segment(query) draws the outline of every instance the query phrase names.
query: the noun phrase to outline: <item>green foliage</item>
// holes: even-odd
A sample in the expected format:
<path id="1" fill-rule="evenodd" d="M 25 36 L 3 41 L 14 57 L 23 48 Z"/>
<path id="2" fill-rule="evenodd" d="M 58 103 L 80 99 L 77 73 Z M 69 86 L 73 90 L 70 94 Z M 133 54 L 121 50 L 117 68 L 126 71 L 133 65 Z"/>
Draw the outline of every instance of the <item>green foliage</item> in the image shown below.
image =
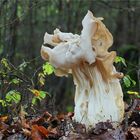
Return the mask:
<path id="1" fill-rule="evenodd" d="M 40 91 L 40 93 L 39 97 L 43 99 L 47 96 L 45 95 L 48 94 L 48 93 L 44 91 Z"/>
<path id="2" fill-rule="evenodd" d="M 132 86 L 135 86 L 136 85 L 136 81 L 131 78 L 130 75 L 126 74 L 123 78 L 124 85 L 128 88 Z M 119 56 L 116 56 L 115 61 L 114 59 L 115 63 L 121 63 L 126 67 L 127 67 L 125 59 Z M 131 92 L 130 91 L 130 93 L 131 93 Z"/>
<path id="3" fill-rule="evenodd" d="M 67 112 L 73 112 L 73 107 L 69 105 L 69 106 L 66 107 Z"/>
<path id="4" fill-rule="evenodd" d="M 24 62 L 22 63 L 18 66 L 18 68 L 20 71 L 24 71 L 25 67 L 26 68 L 29 63 L 29 62 L 22 61 Z"/>
<path id="5" fill-rule="evenodd" d="M 33 97 L 32 100 L 32 105 L 35 105 L 37 101 L 37 97 Z"/>
<path id="6" fill-rule="evenodd" d="M 43 86 L 45 83 L 45 76 L 41 71 L 38 75 L 38 80 L 40 85 Z"/>
<path id="7" fill-rule="evenodd" d="M 10 106 L 14 103 L 17 104 L 21 101 L 21 93 L 15 90 L 12 90 L 7 93 L 6 94 L 5 99 L 1 100 L 3 99 L 0 99 L 0 102 L 3 107 Z"/>
<path id="8" fill-rule="evenodd" d="M 22 12 L 22 8 L 19 4 L 17 7 L 17 15 L 20 20 L 22 18 L 23 10 Z"/>
<path id="9" fill-rule="evenodd" d="M 127 91 L 128 94 L 133 95 L 139 95 L 139 93 L 135 91 Z"/>
<path id="10" fill-rule="evenodd" d="M 13 103 L 13 102 L 17 104 L 18 103 L 20 102 L 21 98 L 21 93 L 16 91 L 17 90 L 12 90 L 7 93 L 5 98 L 7 102 L 12 103 Z"/>
<path id="11" fill-rule="evenodd" d="M 24 97 L 28 95 L 26 94 L 32 93 L 34 94 L 30 94 L 30 100 L 28 104 L 28 107 L 35 105 L 39 102 L 37 101 L 41 102 L 44 98 L 45 99 L 47 95 L 50 95 L 47 92 L 41 89 L 34 89 L 35 85 L 38 85 L 38 88 L 41 88 L 45 83 L 45 76 L 53 73 L 54 69 L 49 63 L 46 63 L 42 66 L 36 69 L 34 70 L 36 71 L 32 71 L 32 75 L 28 75 L 25 70 L 30 68 L 31 67 L 27 67 L 34 61 L 32 60 L 29 62 L 23 61 L 23 63 L 22 63 L 17 66 L 15 66 L 5 58 L 3 58 L 0 62 L 1 69 L 0 70 L 0 78 L 1 76 L 0 82 L 0 86 L 3 92 L 3 96 L 0 100 L 0 104 L 5 108 L 8 108 L 17 105 L 21 105 L 23 104 L 19 104 L 25 99 Z M 37 84 L 35 84 L 37 78 Z M 29 91 L 30 89 L 30 92 Z M 16 111 L 16 108 L 15 109 Z"/>
<path id="12" fill-rule="evenodd" d="M 32 105 L 35 105 L 38 99 L 39 100 L 42 101 L 40 100 L 45 99 L 46 95 L 50 95 L 45 91 L 42 91 L 34 89 L 28 89 L 35 95 L 32 99 Z"/>
<path id="13" fill-rule="evenodd" d="M 10 67 L 6 58 L 2 58 L 1 63 L 3 66 L 9 70 L 10 70 Z"/>
<path id="14" fill-rule="evenodd" d="M 130 98 L 140 98 L 140 93 L 139 93 L 136 91 L 127 91 L 127 94 L 130 95 Z"/>
<path id="15" fill-rule="evenodd" d="M 129 87 L 137 85 L 136 84 L 135 80 L 134 80 L 129 76 L 131 75 L 126 74 L 123 78 L 124 85 L 128 88 Z M 115 60 L 113 61 L 116 63 L 121 63 L 126 67 L 127 67 L 125 59 L 119 56 L 116 56 Z"/>
<path id="16" fill-rule="evenodd" d="M 15 78 L 11 80 L 10 83 L 10 84 L 14 84 L 17 85 L 21 82 L 23 81 L 18 78 Z"/>
<path id="17" fill-rule="evenodd" d="M 140 98 L 140 94 L 136 96 L 138 97 L 136 98 Z"/>
<path id="18" fill-rule="evenodd" d="M 0 98 L 0 102 L 3 107 L 6 107 L 6 101 L 1 99 Z"/>
<path id="19" fill-rule="evenodd" d="M 123 81 L 125 85 L 127 88 L 131 86 L 135 86 L 136 84 L 136 82 L 129 76 L 131 75 L 126 75 L 123 77 Z"/>
<path id="20" fill-rule="evenodd" d="M 55 69 L 54 68 L 49 62 L 45 62 L 47 63 L 43 64 L 43 71 L 44 75 L 49 75 L 53 73 Z"/>
<path id="21" fill-rule="evenodd" d="M 127 66 L 125 60 L 125 59 L 119 56 L 116 56 L 115 61 L 114 59 L 115 63 L 122 63 L 126 68 Z"/>

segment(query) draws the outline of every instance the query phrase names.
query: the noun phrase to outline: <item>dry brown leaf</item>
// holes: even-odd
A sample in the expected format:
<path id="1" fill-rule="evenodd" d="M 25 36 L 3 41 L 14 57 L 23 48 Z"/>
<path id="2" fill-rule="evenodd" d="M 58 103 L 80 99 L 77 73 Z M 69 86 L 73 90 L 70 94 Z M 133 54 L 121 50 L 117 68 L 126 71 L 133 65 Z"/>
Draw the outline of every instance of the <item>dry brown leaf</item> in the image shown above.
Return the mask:
<path id="1" fill-rule="evenodd" d="M 46 137 L 48 137 L 49 133 L 49 131 L 43 126 L 38 126 L 37 128 L 39 132 L 45 136 Z"/>
<path id="2" fill-rule="evenodd" d="M 0 122 L 0 131 L 5 131 L 9 126 L 3 122 Z"/>
<path id="3" fill-rule="evenodd" d="M 58 116 L 57 114 L 57 119 L 61 121 L 62 120 L 64 120 L 65 116 L 64 114 L 59 114 Z"/>
<path id="4" fill-rule="evenodd" d="M 22 131 L 23 130 L 24 135 L 29 137 L 30 135 L 31 137 L 31 131 L 27 130 L 29 129 L 24 129 L 23 127 Z"/>
<path id="5" fill-rule="evenodd" d="M 49 133 L 57 135 L 58 134 L 57 129 L 58 128 L 52 128 L 50 132 Z"/>
<path id="6" fill-rule="evenodd" d="M 8 116 L 0 116 L 0 122 L 4 122 L 8 120 Z"/>
<path id="7" fill-rule="evenodd" d="M 67 116 L 72 119 L 73 115 L 74 117 L 74 112 L 68 112 Z"/>
<path id="8" fill-rule="evenodd" d="M 127 139 L 131 139 L 138 140 L 140 139 L 140 128 L 132 127 L 128 129 L 127 138 Z"/>
<path id="9" fill-rule="evenodd" d="M 39 127 L 37 125 L 33 125 L 32 127 L 31 134 L 31 139 L 34 140 L 42 140 L 42 138 L 37 128 Z"/>

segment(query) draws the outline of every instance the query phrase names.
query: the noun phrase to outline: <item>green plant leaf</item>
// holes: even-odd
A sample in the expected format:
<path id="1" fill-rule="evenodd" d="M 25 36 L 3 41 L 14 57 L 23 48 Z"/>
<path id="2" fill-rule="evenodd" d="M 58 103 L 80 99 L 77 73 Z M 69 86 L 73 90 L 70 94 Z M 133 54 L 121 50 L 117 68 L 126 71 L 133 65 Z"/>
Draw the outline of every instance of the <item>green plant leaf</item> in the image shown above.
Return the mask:
<path id="1" fill-rule="evenodd" d="M 5 100 L 1 100 L 0 98 L 0 102 L 4 108 L 5 107 L 7 106 Z"/>
<path id="2" fill-rule="evenodd" d="M 30 89 L 29 87 L 29 89 L 34 95 L 38 97 L 39 95 L 40 97 L 40 91 L 36 89 Z"/>
<path id="3" fill-rule="evenodd" d="M 130 78 L 129 80 L 128 76 L 124 76 L 123 79 L 123 81 L 126 87 L 130 87 L 131 83 Z"/>
<path id="4" fill-rule="evenodd" d="M 32 105 L 35 105 L 37 100 L 36 96 L 35 98 L 34 96 L 32 99 Z"/>
<path id="5" fill-rule="evenodd" d="M 18 66 L 18 67 L 20 71 L 24 71 L 24 70 L 27 66 L 29 63 L 30 62 L 25 62 L 25 61 Z"/>
<path id="6" fill-rule="evenodd" d="M 114 62 L 117 63 L 122 63 L 126 68 L 127 66 L 125 60 L 125 59 L 119 56 L 116 56 Z"/>
<path id="7" fill-rule="evenodd" d="M 9 67 L 8 60 L 6 58 L 2 58 L 1 63 L 3 66 L 9 70 L 12 68 Z"/>
<path id="8" fill-rule="evenodd" d="M 132 78 L 131 81 L 134 86 L 136 85 L 136 80 L 135 82 Z"/>
<path id="9" fill-rule="evenodd" d="M 133 95 L 139 95 L 139 93 L 135 91 L 127 91 L 128 94 Z"/>
<path id="10" fill-rule="evenodd" d="M 49 75 L 53 73 L 55 69 L 54 68 L 50 63 L 46 62 L 47 63 L 43 64 L 43 71 L 44 75 Z"/>
<path id="11" fill-rule="evenodd" d="M 21 99 L 21 95 L 19 91 L 18 93 L 16 90 L 12 90 L 10 91 L 6 94 L 6 98 L 5 96 L 7 102 L 10 102 L 19 103 Z"/>
<path id="12" fill-rule="evenodd" d="M 39 98 L 40 96 L 43 100 L 46 96 L 46 92 L 44 91 L 40 91 L 40 93 Z"/>
<path id="13" fill-rule="evenodd" d="M 14 83 L 12 84 L 18 85 L 21 81 L 21 80 L 17 78 L 13 78 L 15 79 L 12 79 L 10 83 Z"/>
<path id="14" fill-rule="evenodd" d="M 140 98 L 140 95 L 137 95 L 137 98 Z"/>
<path id="15" fill-rule="evenodd" d="M 67 106 L 66 108 L 67 112 L 73 112 L 73 107 L 71 106 Z"/>
<path id="16" fill-rule="evenodd" d="M 47 95 L 51 96 L 45 91 L 42 91 L 34 89 L 29 89 L 36 97 L 40 99 L 44 99 L 46 96 Z"/>
<path id="17" fill-rule="evenodd" d="M 41 86 L 43 86 L 45 83 L 45 75 L 43 73 L 39 73 L 38 75 L 38 79 Z"/>
<path id="18" fill-rule="evenodd" d="M 123 78 L 123 81 L 126 87 L 130 87 L 131 85 L 134 86 L 136 85 L 136 83 L 129 75 L 125 75 Z"/>

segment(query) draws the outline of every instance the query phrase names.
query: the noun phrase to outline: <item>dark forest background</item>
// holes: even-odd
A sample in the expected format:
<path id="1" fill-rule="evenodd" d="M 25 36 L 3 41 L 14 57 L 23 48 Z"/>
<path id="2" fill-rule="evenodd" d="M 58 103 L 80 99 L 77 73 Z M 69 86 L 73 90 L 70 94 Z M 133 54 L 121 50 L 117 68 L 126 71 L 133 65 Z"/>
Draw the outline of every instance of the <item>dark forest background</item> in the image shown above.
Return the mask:
<path id="1" fill-rule="evenodd" d="M 0 0 L 0 59 L 5 58 L 15 69 L 20 66 L 23 66 L 24 68 L 21 75 L 16 73 L 9 74 L 7 79 L 1 76 L 0 83 L 0 98 L 3 100 L 7 92 L 14 88 L 15 88 L 22 93 L 22 99 L 21 104 L 28 105 L 32 97 L 31 93 L 23 88 L 28 85 L 31 78 L 33 83 L 33 88 L 47 91 L 52 97 L 47 96 L 46 99 L 41 101 L 42 102 L 37 102 L 36 109 L 38 111 L 42 111 L 47 109 L 53 112 L 59 112 L 72 111 L 74 103 L 74 85 L 72 81 L 72 77 L 66 78 L 67 77 L 60 78 L 55 76 L 54 74 L 46 76 L 45 80 L 45 84 L 41 87 L 38 83 L 38 71 L 44 63 L 40 56 L 40 49 L 43 42 L 43 38 L 46 31 L 52 33 L 55 28 L 59 28 L 60 30 L 65 32 L 80 33 L 81 29 L 81 23 L 82 19 L 87 12 L 87 10 L 91 10 L 96 17 L 104 17 L 104 21 L 103 21 L 112 34 L 114 38 L 114 43 L 111 49 L 116 50 L 118 55 L 122 57 L 126 60 L 127 68 L 121 64 L 117 64 L 117 70 L 122 71 L 125 75 L 129 75 L 132 79 L 136 81 L 136 85 L 134 86 L 126 87 L 122 81 L 121 81 L 126 101 L 128 97 L 126 92 L 129 90 L 140 92 L 140 0 Z M 15 76 L 25 81 L 25 84 L 22 83 L 17 86 L 11 85 L 9 86 L 5 81 L 11 79 Z M 2 112 L 7 111 L 0 107 Z M 28 108 L 30 112 L 32 108 Z"/>

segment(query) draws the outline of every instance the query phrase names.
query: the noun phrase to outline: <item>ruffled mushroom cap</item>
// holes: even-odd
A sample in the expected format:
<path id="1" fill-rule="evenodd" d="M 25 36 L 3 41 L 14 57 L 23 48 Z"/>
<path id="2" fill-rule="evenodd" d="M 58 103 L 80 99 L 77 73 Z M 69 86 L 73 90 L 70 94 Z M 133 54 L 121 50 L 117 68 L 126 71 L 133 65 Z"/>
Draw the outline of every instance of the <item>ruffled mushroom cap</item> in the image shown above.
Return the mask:
<path id="1" fill-rule="evenodd" d="M 43 45 L 42 44 L 41 52 L 42 58 L 46 60 L 47 59 L 57 68 L 62 68 L 67 67 L 65 68 L 70 68 L 76 65 L 82 61 L 85 61 L 91 64 L 95 62 L 95 59 L 96 55 L 92 48 L 91 39 L 94 33 L 93 31 L 97 30 L 96 29 L 96 24 L 92 18 L 91 20 L 91 12 L 88 11 L 88 12 L 82 22 L 83 26 L 83 29 L 80 36 L 76 34 L 62 32 L 57 29 L 54 31 L 54 35 L 53 35 L 46 33 L 44 37 L 44 44 L 48 44 L 52 46 L 54 46 L 54 48 L 52 49 Z"/>

